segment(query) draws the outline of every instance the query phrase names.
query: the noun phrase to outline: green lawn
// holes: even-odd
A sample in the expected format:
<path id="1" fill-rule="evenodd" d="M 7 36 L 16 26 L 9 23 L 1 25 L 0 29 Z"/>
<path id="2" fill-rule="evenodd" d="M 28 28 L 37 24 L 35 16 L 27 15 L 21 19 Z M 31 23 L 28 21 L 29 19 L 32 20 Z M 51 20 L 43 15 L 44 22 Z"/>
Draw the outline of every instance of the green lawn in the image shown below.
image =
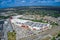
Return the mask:
<path id="1" fill-rule="evenodd" d="M 32 20 L 30 21 L 38 22 L 45 23 L 49 23 L 42 20 Z"/>
<path id="2" fill-rule="evenodd" d="M 54 36 L 51 40 L 56 40 Z"/>
<path id="3" fill-rule="evenodd" d="M 14 32 L 8 32 L 8 40 L 16 40 L 16 33 Z"/>

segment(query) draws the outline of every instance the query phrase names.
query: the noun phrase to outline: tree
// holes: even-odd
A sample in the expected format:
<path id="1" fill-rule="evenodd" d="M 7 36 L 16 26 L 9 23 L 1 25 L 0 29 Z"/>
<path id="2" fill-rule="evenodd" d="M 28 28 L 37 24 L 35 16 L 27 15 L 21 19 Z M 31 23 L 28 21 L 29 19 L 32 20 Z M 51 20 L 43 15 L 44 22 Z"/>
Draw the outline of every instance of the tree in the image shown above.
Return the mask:
<path id="1" fill-rule="evenodd" d="M 56 40 L 54 36 L 51 40 Z"/>

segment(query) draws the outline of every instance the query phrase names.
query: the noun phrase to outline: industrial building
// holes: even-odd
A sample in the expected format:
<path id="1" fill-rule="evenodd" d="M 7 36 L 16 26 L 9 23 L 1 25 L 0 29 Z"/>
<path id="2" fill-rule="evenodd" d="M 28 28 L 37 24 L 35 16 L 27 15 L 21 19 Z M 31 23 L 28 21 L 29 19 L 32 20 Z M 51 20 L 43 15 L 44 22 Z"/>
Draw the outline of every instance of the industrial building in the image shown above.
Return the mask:
<path id="1" fill-rule="evenodd" d="M 11 23 L 18 26 L 19 27 L 21 27 L 26 29 L 30 28 L 29 29 L 34 30 L 45 31 L 43 30 L 51 29 L 52 26 L 50 24 L 46 23 L 35 22 L 28 20 L 16 19 L 11 19 Z"/>

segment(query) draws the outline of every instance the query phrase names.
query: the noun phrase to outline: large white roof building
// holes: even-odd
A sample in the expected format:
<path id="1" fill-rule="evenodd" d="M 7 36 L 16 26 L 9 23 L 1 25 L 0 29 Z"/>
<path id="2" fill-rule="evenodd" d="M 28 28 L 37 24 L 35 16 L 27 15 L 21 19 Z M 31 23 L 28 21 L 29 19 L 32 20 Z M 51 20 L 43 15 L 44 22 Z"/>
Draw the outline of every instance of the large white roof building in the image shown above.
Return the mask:
<path id="1" fill-rule="evenodd" d="M 51 25 L 46 23 L 35 22 L 28 20 L 16 19 L 11 19 L 11 23 L 18 26 L 26 28 L 30 28 L 32 30 L 43 30 L 41 31 L 46 30 L 51 28 Z"/>

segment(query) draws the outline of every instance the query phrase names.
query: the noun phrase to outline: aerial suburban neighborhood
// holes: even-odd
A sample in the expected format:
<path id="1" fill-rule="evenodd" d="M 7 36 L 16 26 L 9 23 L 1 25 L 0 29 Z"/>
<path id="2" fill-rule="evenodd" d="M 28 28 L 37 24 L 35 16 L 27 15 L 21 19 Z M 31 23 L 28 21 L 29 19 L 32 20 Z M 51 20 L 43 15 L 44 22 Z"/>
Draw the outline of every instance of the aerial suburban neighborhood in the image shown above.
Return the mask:
<path id="1" fill-rule="evenodd" d="M 0 18 L 1 20 L 0 20 L 0 38 L 1 40 L 59 40 L 60 39 L 60 14 L 59 13 L 60 13 L 60 11 L 58 10 L 57 11 L 53 9 L 53 10 L 51 9 L 50 10 L 47 10 L 47 9 L 43 9 L 43 12 L 42 9 L 40 8 L 39 9 L 37 8 L 35 9 L 35 8 L 30 8 L 28 9 L 26 8 L 26 9 L 23 8 L 23 9 L 19 10 L 19 8 L 17 9 L 16 8 L 12 8 L 12 9 L 11 8 L 10 9 L 3 9 L 3 12 L 2 11 L 0 12 Z M 55 14 L 56 12 L 57 14 Z M 32 10 L 32 9 L 34 9 Z M 52 11 L 51 11 L 52 10 Z M 37 14 L 36 13 L 37 13 Z M 51 14 L 52 13 L 52 14 Z"/>
<path id="2" fill-rule="evenodd" d="M 0 0 L 0 40 L 60 40 L 60 0 Z"/>

